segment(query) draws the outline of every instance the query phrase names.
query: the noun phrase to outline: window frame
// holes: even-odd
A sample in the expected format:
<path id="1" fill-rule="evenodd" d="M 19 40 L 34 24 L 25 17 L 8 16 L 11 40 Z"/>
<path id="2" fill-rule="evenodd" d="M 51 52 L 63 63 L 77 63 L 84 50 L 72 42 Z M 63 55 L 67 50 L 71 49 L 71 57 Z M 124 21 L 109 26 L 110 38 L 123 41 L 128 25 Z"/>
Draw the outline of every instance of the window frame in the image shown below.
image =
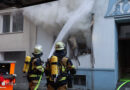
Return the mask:
<path id="1" fill-rule="evenodd" d="M 23 30 L 17 32 L 13 32 L 13 14 L 14 12 L 5 12 L 5 13 L 0 13 L 1 22 L 0 22 L 0 34 L 13 34 L 13 33 L 23 33 L 24 32 L 24 16 L 23 16 Z M 11 28 L 9 29 L 9 32 L 3 32 L 3 17 L 4 15 L 10 15 L 10 27 L 9 28 Z M 18 12 L 22 12 L 22 11 L 18 11 Z M 16 11 L 17 12 L 17 11 Z"/>
<path id="2" fill-rule="evenodd" d="M 23 32 L 24 28 L 24 17 L 22 12 L 18 11 L 18 13 L 22 14 L 22 20 L 23 18 L 22 23 L 22 27 L 23 25 L 22 29 L 17 31 L 18 30 L 14 31 L 13 29 L 15 29 L 13 27 L 14 23 L 13 25 L 14 21 L 13 23 L 14 18 L 13 17 L 14 17 L 12 13 L 11 17 L 12 16 L 12 28 L 11 26 L 12 30 L 12 33 L 19 33 Z M 16 11 L 16 13 L 17 13 L 17 12 Z"/>

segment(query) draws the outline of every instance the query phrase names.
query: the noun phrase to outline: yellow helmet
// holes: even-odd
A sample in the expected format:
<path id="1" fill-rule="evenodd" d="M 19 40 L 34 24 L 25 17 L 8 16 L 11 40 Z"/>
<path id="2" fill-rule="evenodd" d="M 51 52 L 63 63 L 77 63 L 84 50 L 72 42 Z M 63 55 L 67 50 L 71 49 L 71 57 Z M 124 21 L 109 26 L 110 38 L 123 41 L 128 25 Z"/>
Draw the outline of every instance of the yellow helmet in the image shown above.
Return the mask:
<path id="1" fill-rule="evenodd" d="M 42 46 L 40 45 L 36 45 L 34 49 L 34 54 L 38 54 L 42 53 Z"/>
<path id="2" fill-rule="evenodd" d="M 55 45 L 55 50 L 64 50 L 65 46 L 66 45 L 62 42 L 57 42 Z"/>

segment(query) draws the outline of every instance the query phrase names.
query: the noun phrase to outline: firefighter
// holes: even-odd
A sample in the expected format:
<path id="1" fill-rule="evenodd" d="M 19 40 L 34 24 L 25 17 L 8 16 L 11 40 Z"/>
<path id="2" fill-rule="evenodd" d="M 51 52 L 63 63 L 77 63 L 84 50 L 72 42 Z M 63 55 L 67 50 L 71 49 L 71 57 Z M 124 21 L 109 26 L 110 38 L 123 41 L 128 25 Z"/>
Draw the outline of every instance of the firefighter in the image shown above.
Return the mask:
<path id="1" fill-rule="evenodd" d="M 67 90 L 67 78 L 69 71 L 73 76 L 76 72 L 76 70 L 70 59 L 66 57 L 66 55 L 65 44 L 62 42 L 57 42 L 55 46 L 55 51 L 52 57 L 46 62 L 45 73 L 47 80 L 47 90 Z"/>
<path id="2" fill-rule="evenodd" d="M 27 76 L 29 83 L 29 90 L 37 90 L 39 83 L 39 82 L 41 79 L 41 77 L 44 71 L 44 68 L 42 66 L 42 62 L 40 57 L 41 57 L 43 53 L 42 52 L 42 46 L 38 45 L 36 46 L 35 46 L 33 54 L 32 52 L 33 57 L 31 59 L 29 66 L 29 68 Z"/>

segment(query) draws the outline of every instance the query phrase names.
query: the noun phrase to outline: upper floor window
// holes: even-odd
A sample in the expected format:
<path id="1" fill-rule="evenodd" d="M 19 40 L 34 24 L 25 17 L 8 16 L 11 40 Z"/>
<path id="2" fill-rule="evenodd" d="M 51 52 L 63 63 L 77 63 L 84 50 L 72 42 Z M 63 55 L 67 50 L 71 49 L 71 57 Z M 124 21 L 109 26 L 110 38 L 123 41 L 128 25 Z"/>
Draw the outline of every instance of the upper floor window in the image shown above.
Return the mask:
<path id="1" fill-rule="evenodd" d="M 23 32 L 23 14 L 20 12 L 16 12 L 16 13 L 5 15 L 3 15 L 3 29 L 2 33 L 6 33 L 17 32 Z"/>
<path id="2" fill-rule="evenodd" d="M 17 14 L 13 15 L 13 32 L 22 32 L 23 30 L 23 17 L 22 13 L 15 13 Z"/>
<path id="3" fill-rule="evenodd" d="M 10 32 L 10 15 L 3 15 L 3 33 Z"/>

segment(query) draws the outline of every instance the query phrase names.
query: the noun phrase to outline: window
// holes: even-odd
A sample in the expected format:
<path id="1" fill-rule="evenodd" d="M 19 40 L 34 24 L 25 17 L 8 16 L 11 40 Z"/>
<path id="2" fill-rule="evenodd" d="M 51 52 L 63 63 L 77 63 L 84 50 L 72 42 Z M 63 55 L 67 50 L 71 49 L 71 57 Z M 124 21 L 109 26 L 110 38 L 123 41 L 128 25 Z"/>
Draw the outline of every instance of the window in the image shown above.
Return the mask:
<path id="1" fill-rule="evenodd" d="M 13 15 L 13 32 L 22 32 L 23 30 L 23 17 L 22 13 L 17 13 Z"/>
<path id="2" fill-rule="evenodd" d="M 86 75 L 75 75 L 74 78 L 74 85 L 77 85 L 86 86 Z"/>
<path id="3" fill-rule="evenodd" d="M 3 33 L 10 32 L 10 15 L 4 15 L 3 18 Z"/>
<path id="4" fill-rule="evenodd" d="M 23 30 L 23 14 L 20 12 L 14 12 L 16 13 L 5 15 L 3 15 L 3 33 L 7 33 L 18 32 L 22 32 Z"/>

